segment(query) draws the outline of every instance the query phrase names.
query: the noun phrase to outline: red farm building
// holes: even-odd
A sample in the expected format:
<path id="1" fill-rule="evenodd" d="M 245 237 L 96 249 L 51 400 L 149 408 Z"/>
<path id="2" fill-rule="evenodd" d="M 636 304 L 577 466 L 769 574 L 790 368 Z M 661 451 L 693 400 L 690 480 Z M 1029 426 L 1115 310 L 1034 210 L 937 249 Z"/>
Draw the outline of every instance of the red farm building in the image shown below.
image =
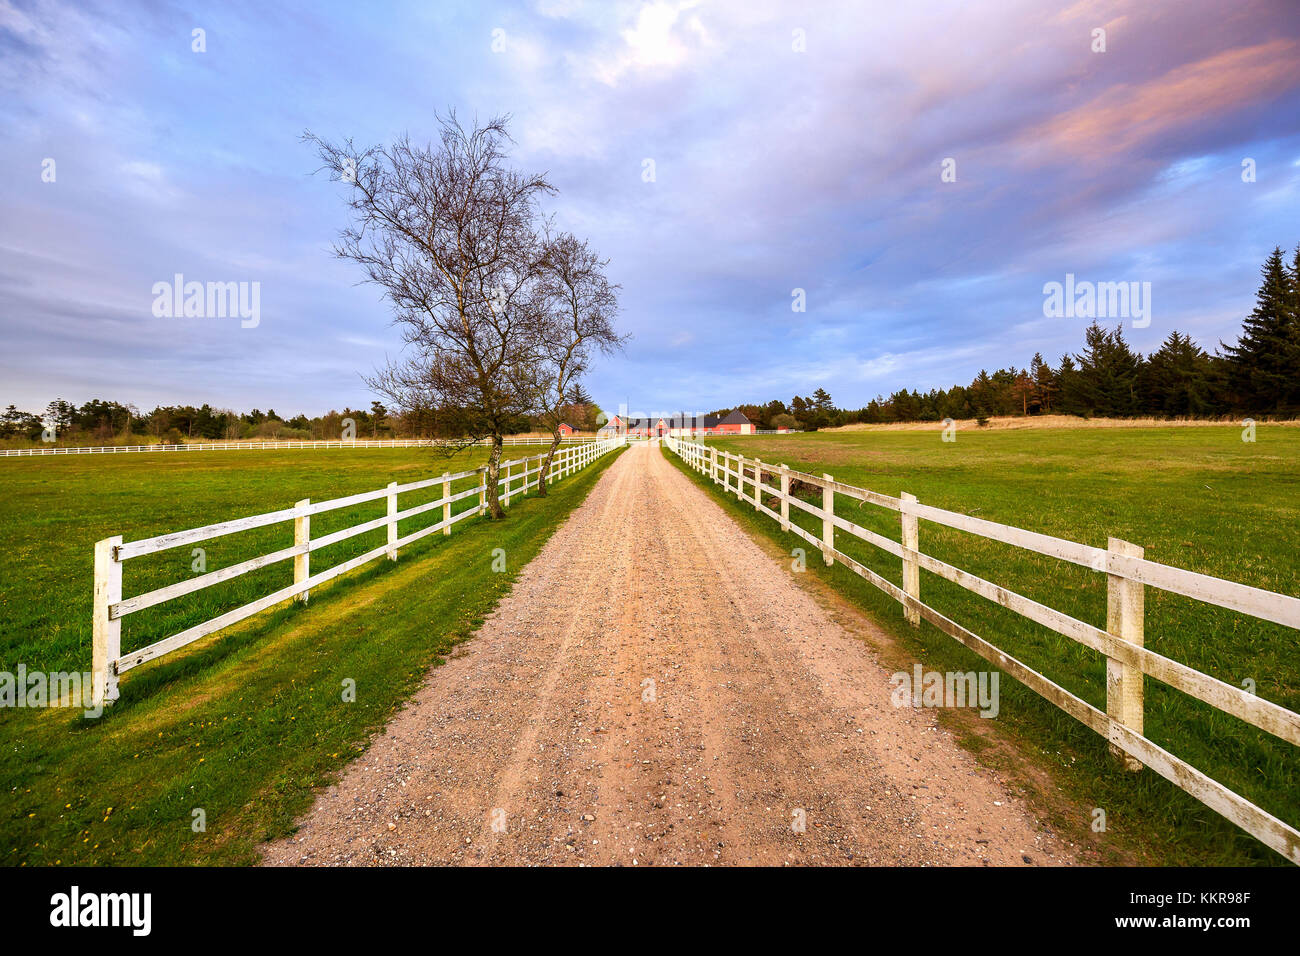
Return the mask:
<path id="1" fill-rule="evenodd" d="M 615 416 L 597 432 L 601 436 L 622 434 L 637 438 L 724 434 L 753 434 L 756 430 L 754 424 L 739 409 L 724 417 L 710 416 L 625 417 Z"/>

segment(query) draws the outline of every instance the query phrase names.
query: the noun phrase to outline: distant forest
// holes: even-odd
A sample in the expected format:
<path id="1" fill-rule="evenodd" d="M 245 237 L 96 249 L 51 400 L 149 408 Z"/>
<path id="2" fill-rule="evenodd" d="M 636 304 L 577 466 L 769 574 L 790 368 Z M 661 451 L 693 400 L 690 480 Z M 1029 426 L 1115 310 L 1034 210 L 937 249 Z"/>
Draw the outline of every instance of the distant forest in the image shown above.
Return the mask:
<path id="1" fill-rule="evenodd" d="M 0 416 L 0 438 L 38 443 L 45 428 L 52 426 L 56 443 L 93 444 L 177 443 L 200 440 L 337 440 L 344 436 L 349 419 L 351 434 L 355 439 L 460 437 L 465 431 L 455 414 L 394 414 L 376 400 L 368 410 L 346 408 L 310 418 L 301 413 L 284 419 L 273 409 L 242 412 L 205 406 L 159 406 L 146 413 L 129 404 L 97 399 L 77 406 L 58 398 L 40 415 L 22 411 L 11 403 Z M 573 389 L 565 420 L 577 430 L 596 431 L 601 412 L 580 384 Z M 516 433 L 545 430 L 538 422 L 523 416 L 510 431 Z"/>
<path id="2" fill-rule="evenodd" d="M 1266 260 L 1255 305 L 1234 345 L 1220 342 L 1213 356 L 1179 331 L 1170 332 L 1160 348 L 1146 357 L 1132 349 L 1123 337 L 1122 326 L 1107 330 L 1095 322 L 1085 330 L 1082 352 L 1063 355 L 1055 366 L 1036 353 L 1024 368 L 1009 367 L 990 372 L 982 369 L 969 385 L 927 391 L 901 390 L 854 410 L 837 408 L 825 390 L 819 389 L 810 396 L 715 410 L 725 415 L 737 407 L 761 429 L 798 428 L 810 430 L 849 424 L 930 421 L 1050 414 L 1118 418 L 1208 418 L 1236 415 L 1291 419 L 1300 416 L 1300 246 L 1288 266 L 1280 246 Z"/>

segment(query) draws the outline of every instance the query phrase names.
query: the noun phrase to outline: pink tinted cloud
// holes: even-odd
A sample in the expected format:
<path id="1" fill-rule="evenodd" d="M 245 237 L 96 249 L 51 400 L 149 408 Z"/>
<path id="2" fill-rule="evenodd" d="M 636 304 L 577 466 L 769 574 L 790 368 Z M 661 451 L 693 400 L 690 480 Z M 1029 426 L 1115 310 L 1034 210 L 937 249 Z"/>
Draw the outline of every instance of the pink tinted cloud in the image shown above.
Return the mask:
<path id="1" fill-rule="evenodd" d="M 1022 146 L 1032 155 L 1049 162 L 1065 157 L 1099 160 L 1131 153 L 1144 145 L 1257 102 L 1262 103 L 1300 85 L 1300 56 L 1295 39 L 1279 38 L 1268 42 L 1227 50 L 1175 68 L 1146 83 L 1114 85 L 1087 102 L 1033 128 L 1022 139 Z"/>

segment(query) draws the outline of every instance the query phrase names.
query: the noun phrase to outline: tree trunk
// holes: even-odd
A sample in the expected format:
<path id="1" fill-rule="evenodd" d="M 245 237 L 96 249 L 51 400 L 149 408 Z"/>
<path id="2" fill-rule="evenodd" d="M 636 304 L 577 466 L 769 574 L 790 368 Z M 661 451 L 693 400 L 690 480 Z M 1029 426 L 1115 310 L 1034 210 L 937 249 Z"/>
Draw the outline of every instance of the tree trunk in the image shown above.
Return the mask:
<path id="1" fill-rule="evenodd" d="M 538 492 L 538 497 L 545 497 L 547 493 L 547 482 L 553 458 L 561 442 L 561 436 L 558 429 L 552 433 L 552 443 L 544 459 L 539 473 Z"/>
<path id="2" fill-rule="evenodd" d="M 502 453 L 502 437 L 499 433 L 492 436 L 492 447 L 485 476 L 486 498 L 491 518 L 498 519 L 504 517 L 504 512 L 500 502 L 498 483 L 500 475 L 500 464 Z"/>

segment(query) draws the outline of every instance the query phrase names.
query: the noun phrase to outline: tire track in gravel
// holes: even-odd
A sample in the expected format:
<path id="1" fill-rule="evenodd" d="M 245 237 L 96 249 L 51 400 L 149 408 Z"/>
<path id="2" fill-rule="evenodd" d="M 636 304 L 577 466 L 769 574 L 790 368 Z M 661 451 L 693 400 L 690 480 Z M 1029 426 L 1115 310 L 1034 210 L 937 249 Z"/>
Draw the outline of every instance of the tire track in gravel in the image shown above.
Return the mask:
<path id="1" fill-rule="evenodd" d="M 748 748 L 746 764 L 764 760 L 765 801 L 783 807 L 781 818 L 764 822 L 783 828 L 770 836 L 781 839 L 788 849 L 784 863 L 933 862 L 907 854 L 908 846 L 896 842 L 896 834 L 909 832 L 915 818 L 902 794 L 881 782 L 886 777 L 880 760 L 867 748 L 851 746 L 850 734 L 858 731 L 853 710 L 824 694 L 791 647 L 786 620 L 817 616 L 810 598 L 800 593 L 791 598 L 796 602 L 779 618 L 773 615 L 771 603 L 751 600 L 752 567 L 763 565 L 746 549 L 726 548 L 712 531 L 717 525 L 697 501 L 689 502 L 686 525 L 711 563 L 713 576 L 726 591 L 737 625 L 733 633 L 755 635 L 756 639 L 730 643 L 747 658 L 732 679 L 749 688 L 740 695 L 744 725 L 763 735 L 764 744 Z M 794 813 L 802 812 L 804 831 L 798 840 L 789 837 Z M 689 491 L 708 502 L 707 496 L 692 486 Z M 735 656 L 724 649 L 724 660 Z"/>
<path id="2" fill-rule="evenodd" d="M 638 445 L 619 457 L 532 562 L 459 656 L 431 672 L 427 684 L 304 818 L 298 835 L 267 846 L 266 862 L 283 864 L 853 864 L 1005 864 L 1073 862 L 1071 853 L 925 712 L 891 707 L 888 674 L 865 643 L 848 632 L 654 446 Z M 860 615 L 847 623 L 869 639 L 879 631 Z M 807 815 L 802 833 L 790 827 L 796 808 Z M 492 827 L 494 809 L 504 814 L 504 829 Z"/>
<path id="3" fill-rule="evenodd" d="M 729 774 L 710 761 L 725 746 L 707 717 L 717 710 L 703 647 L 709 638 L 692 626 L 684 632 L 681 624 L 699 619 L 685 610 L 685 602 L 698 595 L 707 568 L 695 551 L 683 546 L 680 514 L 665 507 L 664 497 L 654 483 L 645 483 L 637 515 L 646 535 L 657 545 L 647 559 L 645 573 L 632 579 L 628 605 L 640 609 L 626 621 L 618 640 L 609 693 L 627 701 L 618 735 L 608 738 L 602 750 L 606 769 L 599 786 L 600 813 L 592 830 L 605 852 L 598 854 L 599 862 L 662 865 L 727 862 L 724 852 L 734 843 L 739 826 Z"/>
<path id="4" fill-rule="evenodd" d="M 574 613 L 574 609 L 595 610 L 606 604 L 592 599 L 603 596 L 603 585 L 608 581 L 609 556 L 583 549 L 576 559 L 582 569 L 583 584 L 575 595 L 570 588 L 563 596 L 562 620 L 564 636 L 553 659 L 548 664 L 542 686 L 527 723 L 486 811 L 487 822 L 483 840 L 489 845 L 482 862 L 491 863 L 498 854 L 511 855 L 511 846 L 518 854 L 518 844 L 526 835 L 522 828 L 529 812 L 528 780 L 531 771 L 534 783 L 548 775 L 552 796 L 572 800 L 574 795 L 561 787 L 562 768 L 554 767 L 556 757 L 572 755 L 562 723 L 555 720 L 556 712 L 575 713 L 573 696 L 584 697 L 586 684 L 581 682 L 589 662 L 572 660 L 575 649 L 581 649 L 604 632 L 600 617 L 586 613 Z M 619 471 L 596 519 L 599 525 L 609 529 L 613 517 L 621 517 L 621 508 L 633 478 L 629 471 Z M 630 538 L 622 537 L 612 564 L 619 567 L 632 559 Z M 539 787 L 537 797 L 550 806 L 552 817 L 559 811 L 560 802 L 544 799 L 546 793 Z M 505 830 L 499 832 L 492 827 L 492 813 L 504 813 Z M 557 699 L 561 677 L 570 678 Z M 543 853 L 552 848 L 543 843 L 535 849 Z"/>

